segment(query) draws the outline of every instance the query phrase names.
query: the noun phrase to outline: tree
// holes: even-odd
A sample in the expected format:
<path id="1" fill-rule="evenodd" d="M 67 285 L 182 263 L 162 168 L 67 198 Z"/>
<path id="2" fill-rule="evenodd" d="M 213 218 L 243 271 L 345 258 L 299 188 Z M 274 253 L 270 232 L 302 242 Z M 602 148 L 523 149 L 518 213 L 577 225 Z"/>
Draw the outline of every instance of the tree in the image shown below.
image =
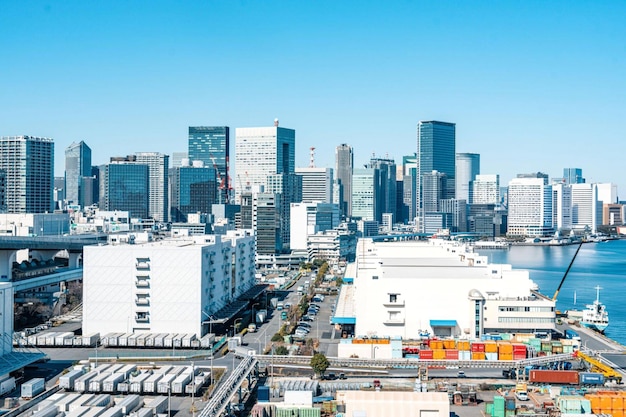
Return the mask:
<path id="1" fill-rule="evenodd" d="M 274 354 L 277 355 L 288 355 L 289 351 L 286 347 L 281 345 L 282 346 L 277 346 L 274 350 Z"/>
<path id="2" fill-rule="evenodd" d="M 320 353 L 317 353 L 311 358 L 310 365 L 315 373 L 315 374 L 320 376 L 323 375 L 326 370 L 330 365 L 330 363 L 324 354 Z"/>

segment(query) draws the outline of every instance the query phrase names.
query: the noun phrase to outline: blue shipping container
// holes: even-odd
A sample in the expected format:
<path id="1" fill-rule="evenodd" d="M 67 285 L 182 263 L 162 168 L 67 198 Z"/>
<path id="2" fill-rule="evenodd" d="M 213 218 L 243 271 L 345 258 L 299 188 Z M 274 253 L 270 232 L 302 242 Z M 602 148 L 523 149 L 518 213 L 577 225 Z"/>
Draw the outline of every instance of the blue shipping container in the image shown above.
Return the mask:
<path id="1" fill-rule="evenodd" d="M 599 373 L 587 372 L 580 372 L 579 374 L 579 378 L 580 384 L 600 385 L 604 384 L 605 379 L 603 374 Z"/>
<path id="2" fill-rule="evenodd" d="M 270 388 L 266 386 L 259 386 L 257 392 L 257 398 L 259 402 L 269 402 L 270 400 Z"/>

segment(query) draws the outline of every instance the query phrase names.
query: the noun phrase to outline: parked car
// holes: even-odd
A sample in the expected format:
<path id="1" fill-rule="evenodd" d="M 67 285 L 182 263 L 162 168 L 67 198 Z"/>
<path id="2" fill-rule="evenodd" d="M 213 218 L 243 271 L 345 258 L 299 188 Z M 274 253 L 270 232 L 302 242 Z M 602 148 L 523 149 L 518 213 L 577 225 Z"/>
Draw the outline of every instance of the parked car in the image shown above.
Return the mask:
<path id="1" fill-rule="evenodd" d="M 315 320 L 315 317 L 307 314 L 308 315 L 303 315 L 301 318 L 301 320 L 310 322 Z"/>
<path id="2" fill-rule="evenodd" d="M 457 377 L 460 378 L 465 378 L 466 376 L 465 372 L 461 370 L 462 371 L 458 371 Z"/>
<path id="3" fill-rule="evenodd" d="M 311 324 L 305 321 L 301 321 L 297 323 L 298 328 L 299 327 L 303 327 L 306 328 L 311 329 Z"/>
<path id="4" fill-rule="evenodd" d="M 300 326 L 296 328 L 296 331 L 300 330 L 306 333 L 306 334 L 310 333 L 311 330 L 309 328 L 301 327 Z"/>

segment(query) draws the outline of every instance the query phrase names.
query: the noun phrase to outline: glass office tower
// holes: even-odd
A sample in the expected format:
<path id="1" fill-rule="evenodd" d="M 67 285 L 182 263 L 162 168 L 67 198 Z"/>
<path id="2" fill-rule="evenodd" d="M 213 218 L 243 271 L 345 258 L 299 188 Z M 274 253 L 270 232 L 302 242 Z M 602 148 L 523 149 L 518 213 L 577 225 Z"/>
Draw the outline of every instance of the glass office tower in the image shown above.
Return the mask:
<path id="1" fill-rule="evenodd" d="M 228 170 L 229 168 L 229 150 L 230 146 L 229 127 L 225 126 L 193 126 L 189 127 L 188 146 L 188 156 L 191 161 L 202 161 L 206 167 L 214 167 L 217 171 L 216 181 L 220 192 L 221 203 L 227 203 L 229 200 L 229 190 L 231 187 Z"/>

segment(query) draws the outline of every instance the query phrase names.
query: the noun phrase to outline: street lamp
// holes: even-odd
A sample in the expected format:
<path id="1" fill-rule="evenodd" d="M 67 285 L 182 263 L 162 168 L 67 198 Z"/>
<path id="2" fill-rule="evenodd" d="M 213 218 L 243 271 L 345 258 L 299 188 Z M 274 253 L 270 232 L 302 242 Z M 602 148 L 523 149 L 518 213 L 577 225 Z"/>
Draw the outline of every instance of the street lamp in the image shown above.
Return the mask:
<path id="1" fill-rule="evenodd" d="M 380 347 L 378 346 L 377 346 L 373 345 L 373 359 L 376 359 L 376 350 Z"/>

